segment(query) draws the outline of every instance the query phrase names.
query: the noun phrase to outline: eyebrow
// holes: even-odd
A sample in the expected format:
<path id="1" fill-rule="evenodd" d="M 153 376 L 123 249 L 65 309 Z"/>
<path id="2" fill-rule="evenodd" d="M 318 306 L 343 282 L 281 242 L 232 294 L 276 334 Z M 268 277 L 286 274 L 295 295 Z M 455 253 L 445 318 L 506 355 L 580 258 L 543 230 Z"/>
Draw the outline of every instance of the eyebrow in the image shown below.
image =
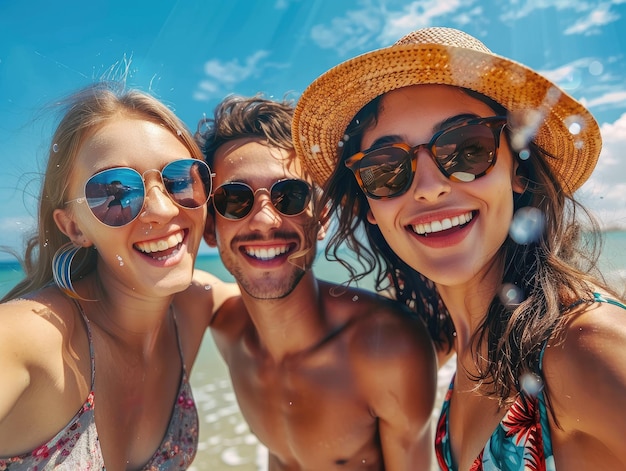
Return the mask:
<path id="1" fill-rule="evenodd" d="M 447 118 L 435 124 L 431 129 L 433 135 L 441 131 L 468 120 L 479 118 L 479 115 L 472 113 L 462 113 L 464 114 L 455 115 Z M 374 141 L 368 149 L 374 149 L 390 143 L 395 143 L 403 141 L 400 135 L 386 135 L 380 137 Z"/>

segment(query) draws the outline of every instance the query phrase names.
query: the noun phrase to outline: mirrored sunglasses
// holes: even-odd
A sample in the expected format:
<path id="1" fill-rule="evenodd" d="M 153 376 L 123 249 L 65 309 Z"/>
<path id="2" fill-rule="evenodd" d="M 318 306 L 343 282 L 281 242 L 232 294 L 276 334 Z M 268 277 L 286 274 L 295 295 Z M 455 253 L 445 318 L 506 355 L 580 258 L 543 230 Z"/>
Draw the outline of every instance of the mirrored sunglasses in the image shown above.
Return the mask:
<path id="1" fill-rule="evenodd" d="M 146 191 L 144 177 L 146 173 L 154 171 L 158 172 L 167 194 L 175 204 L 183 208 L 193 209 L 201 207 L 206 204 L 211 193 L 212 185 L 212 175 L 208 166 L 204 161 L 190 158 L 172 161 L 163 167 L 161 171 L 155 169 L 146 171 L 142 174 L 136 170 L 128 167 L 122 167 L 107 169 L 97 173 L 87 180 L 84 191 L 85 196 L 65 203 L 86 202 L 94 216 L 101 222 L 108 226 L 120 227 L 130 223 L 137 218 L 144 206 Z"/>
<path id="2" fill-rule="evenodd" d="M 425 148 L 441 172 L 450 180 L 460 182 L 470 182 L 487 174 L 495 165 L 501 132 L 506 124 L 506 117 L 496 116 L 484 118 L 475 118 L 436 133 L 429 142 L 412 147 L 404 143 L 395 143 L 365 150 L 346 159 L 345 164 L 354 174 L 358 184 L 367 196 L 373 199 L 380 199 L 396 197 L 405 193 L 411 185 L 415 174 L 418 153 L 421 148 Z"/>
<path id="3" fill-rule="evenodd" d="M 298 179 L 286 179 L 275 182 L 270 188 L 259 188 L 255 191 L 247 184 L 240 182 L 230 182 L 217 187 L 212 197 L 213 205 L 218 214 L 227 219 L 234 220 L 242 219 L 249 215 L 253 207 L 256 194 L 261 190 L 269 193 L 271 203 L 277 211 L 286 216 L 296 216 L 303 212 L 307 207 L 311 199 L 312 188 L 306 181 Z"/>

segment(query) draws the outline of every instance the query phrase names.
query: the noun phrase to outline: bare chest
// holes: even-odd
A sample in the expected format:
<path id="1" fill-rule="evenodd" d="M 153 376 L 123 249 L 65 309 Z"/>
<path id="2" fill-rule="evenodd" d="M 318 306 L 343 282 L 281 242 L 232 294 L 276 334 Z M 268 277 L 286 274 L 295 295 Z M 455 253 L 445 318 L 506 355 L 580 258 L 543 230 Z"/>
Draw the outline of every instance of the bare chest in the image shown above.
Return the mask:
<path id="1" fill-rule="evenodd" d="M 239 357 L 230 367 L 232 381 L 240 408 L 251 430 L 269 450 L 271 459 L 277 462 L 276 469 L 295 470 L 323 469 L 328 470 L 339 469 L 382 470 L 382 459 L 378 436 L 377 420 L 370 412 L 366 401 L 358 389 L 358 382 L 347 363 L 339 359 L 335 361 L 305 361 L 279 366 L 267 364 L 251 358 Z"/>

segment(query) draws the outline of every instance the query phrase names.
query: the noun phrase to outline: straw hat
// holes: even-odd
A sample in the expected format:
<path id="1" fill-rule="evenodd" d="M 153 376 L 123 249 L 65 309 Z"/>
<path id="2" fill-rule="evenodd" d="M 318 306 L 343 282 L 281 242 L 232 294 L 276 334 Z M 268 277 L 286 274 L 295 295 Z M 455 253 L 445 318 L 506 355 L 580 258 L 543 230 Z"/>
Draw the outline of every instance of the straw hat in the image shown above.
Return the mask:
<path id="1" fill-rule="evenodd" d="M 434 27 L 417 30 L 402 38 L 392 46 L 366 53 L 344 62 L 326 72 L 318 78 L 304 91 L 296 107 L 292 131 L 296 151 L 317 183 L 324 186 L 337 164 L 346 128 L 358 111 L 375 97 L 394 89 L 417 84 L 445 84 L 471 89 L 495 100 L 516 116 L 523 115 L 526 124 L 530 123 L 535 143 L 557 158 L 547 160 L 566 192 L 572 193 L 586 181 L 596 164 L 601 148 L 601 135 L 596 121 L 587 109 L 547 79 L 525 66 L 493 53 L 474 37 L 456 29 Z"/>

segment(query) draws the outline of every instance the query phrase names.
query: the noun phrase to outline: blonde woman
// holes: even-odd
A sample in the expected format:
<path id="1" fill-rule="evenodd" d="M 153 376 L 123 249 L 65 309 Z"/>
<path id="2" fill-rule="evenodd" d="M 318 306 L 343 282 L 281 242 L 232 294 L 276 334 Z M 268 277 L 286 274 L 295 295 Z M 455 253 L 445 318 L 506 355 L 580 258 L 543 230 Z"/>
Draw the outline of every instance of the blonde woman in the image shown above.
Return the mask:
<path id="1" fill-rule="evenodd" d="M 52 469 L 186 469 L 192 461 L 198 445 L 198 415 L 189 384 L 189 374 L 212 311 L 221 303 L 222 289 L 212 290 L 202 310 L 185 311 L 173 306 L 173 296 L 187 288 L 192 281 L 193 265 L 204 230 L 207 203 L 211 190 L 211 173 L 197 145 L 181 121 L 164 105 L 151 96 L 137 91 L 118 90 L 115 85 L 98 84 L 77 92 L 65 102 L 65 112 L 50 143 L 50 152 L 39 204 L 38 234 L 29 241 L 25 257 L 25 278 L 0 303 L 0 360 L 3 382 L 0 392 L 0 470 Z M 104 204 L 109 210 L 122 209 L 114 215 L 97 210 Z"/>

